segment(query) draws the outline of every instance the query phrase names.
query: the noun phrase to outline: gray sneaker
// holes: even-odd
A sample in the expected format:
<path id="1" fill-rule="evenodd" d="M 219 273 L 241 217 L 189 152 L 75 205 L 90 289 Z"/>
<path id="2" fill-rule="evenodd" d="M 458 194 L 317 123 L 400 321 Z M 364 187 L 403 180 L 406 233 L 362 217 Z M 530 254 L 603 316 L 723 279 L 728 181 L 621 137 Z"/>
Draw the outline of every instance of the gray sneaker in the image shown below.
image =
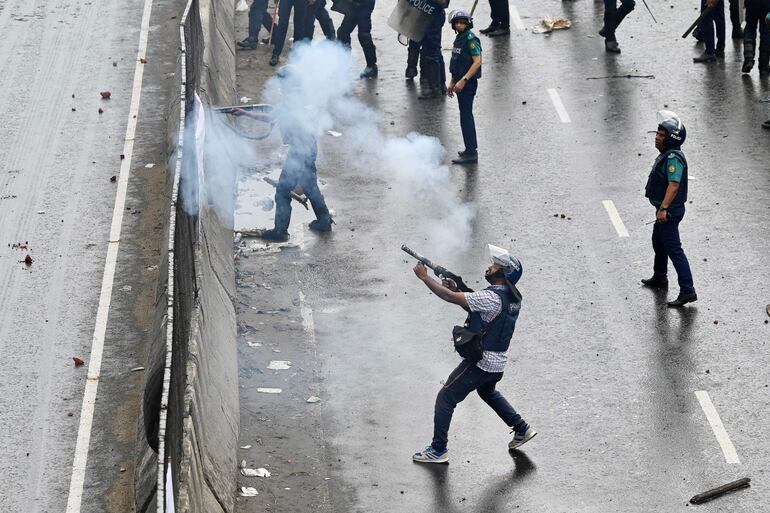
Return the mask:
<path id="1" fill-rule="evenodd" d="M 509 450 L 514 450 L 516 449 L 528 441 L 535 437 L 537 433 L 531 426 L 527 426 L 525 430 L 520 432 L 515 432 L 513 439 L 508 443 Z"/>

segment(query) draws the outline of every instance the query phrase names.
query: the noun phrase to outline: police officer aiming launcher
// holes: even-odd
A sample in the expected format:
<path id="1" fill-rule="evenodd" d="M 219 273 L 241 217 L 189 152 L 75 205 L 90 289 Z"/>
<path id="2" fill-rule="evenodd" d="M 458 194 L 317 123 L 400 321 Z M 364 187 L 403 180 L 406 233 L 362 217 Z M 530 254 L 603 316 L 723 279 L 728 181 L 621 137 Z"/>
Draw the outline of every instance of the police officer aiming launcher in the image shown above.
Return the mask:
<path id="1" fill-rule="evenodd" d="M 491 286 L 483 290 L 474 292 L 463 285 L 463 291 L 458 290 L 458 283 L 446 276 L 453 276 L 442 268 L 433 267 L 444 278 L 441 283 L 430 277 L 422 258 L 414 268 L 415 275 L 440 299 L 459 306 L 469 313 L 465 326 L 456 326 L 452 333 L 455 347 L 463 360 L 447 379 L 436 399 L 434 417 L 434 435 L 430 445 L 413 455 L 413 461 L 421 463 L 445 463 L 450 460 L 447 447 L 448 433 L 455 406 L 475 390 L 478 394 L 512 430 L 514 435 L 508 446 L 509 450 L 515 449 L 536 436 L 536 431 L 527 424 L 495 387 L 502 378 L 507 359 L 507 353 L 515 328 L 521 305 L 521 295 L 515 286 L 522 274 L 522 263 L 504 249 L 488 244 L 492 265 L 485 271 L 485 278 Z M 421 258 L 405 248 L 408 253 Z"/>

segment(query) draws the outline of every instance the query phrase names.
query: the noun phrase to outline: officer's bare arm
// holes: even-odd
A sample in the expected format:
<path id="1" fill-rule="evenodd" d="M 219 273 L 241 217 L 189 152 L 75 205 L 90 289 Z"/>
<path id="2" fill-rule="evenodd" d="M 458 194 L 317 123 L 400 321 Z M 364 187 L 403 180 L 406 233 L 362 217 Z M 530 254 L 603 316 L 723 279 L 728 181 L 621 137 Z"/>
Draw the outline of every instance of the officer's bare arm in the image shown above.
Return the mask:
<path id="1" fill-rule="evenodd" d="M 458 305 L 467 311 L 470 311 L 465 297 L 465 293 L 453 291 L 449 288 L 444 286 L 440 283 L 429 276 L 426 268 L 422 263 L 418 263 L 414 269 L 415 275 L 424 282 L 427 287 L 437 296 L 441 299 L 450 303 Z"/>
<path id="2" fill-rule="evenodd" d="M 463 78 L 467 81 L 471 79 L 478 71 L 481 67 L 482 63 L 481 55 L 477 56 L 472 56 L 473 61 L 471 66 L 464 76 Z"/>
<path id="3" fill-rule="evenodd" d="M 672 181 L 668 183 L 668 184 L 664 198 L 661 204 L 661 209 L 667 209 L 671 204 L 674 200 L 677 194 L 680 184 L 677 182 Z"/>

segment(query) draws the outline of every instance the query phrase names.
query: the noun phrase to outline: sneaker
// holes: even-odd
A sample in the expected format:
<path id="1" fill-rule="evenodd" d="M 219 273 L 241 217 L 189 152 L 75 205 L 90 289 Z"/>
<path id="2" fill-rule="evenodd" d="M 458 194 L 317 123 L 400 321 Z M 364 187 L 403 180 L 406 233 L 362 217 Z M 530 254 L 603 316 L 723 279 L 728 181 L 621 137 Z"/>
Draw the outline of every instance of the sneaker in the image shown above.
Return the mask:
<path id="1" fill-rule="evenodd" d="M 308 226 L 310 230 L 318 232 L 327 232 L 331 231 L 333 220 L 330 218 L 320 220 L 317 219 L 310 222 Z"/>
<path id="2" fill-rule="evenodd" d="M 514 450 L 516 449 L 528 441 L 535 437 L 537 433 L 531 426 L 527 425 L 526 429 L 519 432 L 515 432 L 513 439 L 509 442 L 508 446 L 509 450 Z"/>
<path id="3" fill-rule="evenodd" d="M 433 449 L 431 445 L 428 445 L 425 449 L 413 455 L 413 461 L 421 463 L 449 463 L 448 448 L 440 452 Z"/>

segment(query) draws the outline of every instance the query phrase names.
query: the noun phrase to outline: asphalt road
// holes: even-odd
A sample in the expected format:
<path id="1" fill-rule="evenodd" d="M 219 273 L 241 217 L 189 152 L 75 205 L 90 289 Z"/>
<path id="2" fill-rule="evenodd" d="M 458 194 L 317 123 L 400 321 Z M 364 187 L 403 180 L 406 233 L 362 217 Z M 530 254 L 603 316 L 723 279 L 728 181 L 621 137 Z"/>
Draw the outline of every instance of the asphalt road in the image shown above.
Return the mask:
<path id="1" fill-rule="evenodd" d="M 137 54 L 143 2 L 33 2 L 11 0 L 0 3 L 0 62 L 4 62 L 0 82 L 0 316 L 0 352 L 4 361 L 0 379 L 0 475 L 0 511 L 11 513 L 64 512 L 67 504 L 76 441 L 117 187 L 109 178 L 119 175 L 136 65 L 146 66 L 122 230 L 85 478 L 82 512 L 125 512 L 133 510 L 134 445 L 142 373 L 129 370 L 142 364 L 148 324 L 154 300 L 162 216 L 166 214 L 163 192 L 165 180 L 165 113 L 177 49 L 179 2 L 154 1 L 146 65 L 138 63 Z M 111 91 L 110 100 L 101 100 L 100 91 Z M 80 357 L 86 364 L 76 368 L 72 358 Z M 34 261 L 29 267 L 22 262 L 28 253 Z"/>
<path id="2" fill-rule="evenodd" d="M 708 68 L 690 61 L 703 50 L 679 36 L 698 14 L 694 7 L 652 3 L 659 24 L 655 25 L 640 3 L 618 32 L 622 55 L 605 55 L 600 36 L 602 1 L 514 2 L 525 28 L 501 39 L 482 38 L 484 70 L 475 103 L 481 162 L 472 168 L 450 167 L 449 183 L 461 200 L 477 209 L 470 242 L 458 251 L 430 245 L 424 227 L 431 206 L 406 202 L 389 180 L 345 155 L 345 138 L 322 138 L 319 172 L 338 225 L 328 238 L 308 234 L 300 216 L 287 248 L 267 251 L 247 240 L 238 264 L 242 355 L 242 444 L 256 444 L 243 454 L 252 465 L 272 464 L 273 477 L 257 481 L 260 497 L 239 500 L 241 511 L 496 512 L 686 511 L 691 495 L 744 476 L 752 477 L 752 488 L 699 507 L 708 511 L 757 512 L 768 498 L 768 341 L 770 188 L 768 133 L 758 127 L 770 114 L 761 100 L 770 92 L 767 78 L 739 75 L 742 53 L 738 42 L 728 41 L 725 60 Z M 403 241 L 465 277 L 472 287 L 482 280 L 487 242 L 507 247 L 522 260 L 524 301 L 501 390 L 539 434 L 520 451 L 507 453 L 508 430 L 480 399 L 472 395 L 456 409 L 450 435 L 450 465 L 428 467 L 412 464 L 411 454 L 431 441 L 434 396 L 458 361 L 449 344 L 450 328 L 464 319 L 463 311 L 436 298 L 412 275 L 412 261 L 398 249 Z M 655 112 L 664 108 L 678 112 L 688 127 L 685 149 L 690 166 L 690 203 L 681 230 L 700 300 L 679 311 L 665 308 L 665 294 L 642 289 L 638 279 L 652 275 L 651 225 L 654 212 L 642 193 L 656 151 L 654 147 Z M 420 102 L 403 78 L 405 52 L 385 23 L 390 8 L 382 3 L 374 13 L 380 72 L 378 80 L 358 84 L 356 93 L 382 113 L 382 124 L 392 136 L 418 131 L 440 137 L 449 158 L 462 145 L 455 101 Z M 240 93 L 258 98 L 269 52 L 264 47 L 239 56 Z M 573 28 L 544 36 L 527 30 L 545 15 L 569 17 Z M 699 398 L 711 403 L 730 442 L 716 436 Z M 268 360 L 293 358 L 293 372 L 266 370 Z M 628 235 L 621 238 L 604 205 L 611 200 Z M 255 393 L 255 386 L 283 386 L 285 398 Z M 306 396 L 320 393 L 319 413 L 309 414 Z M 488 5 L 480 1 L 477 16 L 479 29 L 488 19 Z M 303 372 L 315 367 L 318 379 L 311 385 Z M 655 78 L 598 78 L 632 74 Z M 363 68 L 356 40 L 352 51 Z M 560 116 L 553 96 L 564 105 Z"/>

